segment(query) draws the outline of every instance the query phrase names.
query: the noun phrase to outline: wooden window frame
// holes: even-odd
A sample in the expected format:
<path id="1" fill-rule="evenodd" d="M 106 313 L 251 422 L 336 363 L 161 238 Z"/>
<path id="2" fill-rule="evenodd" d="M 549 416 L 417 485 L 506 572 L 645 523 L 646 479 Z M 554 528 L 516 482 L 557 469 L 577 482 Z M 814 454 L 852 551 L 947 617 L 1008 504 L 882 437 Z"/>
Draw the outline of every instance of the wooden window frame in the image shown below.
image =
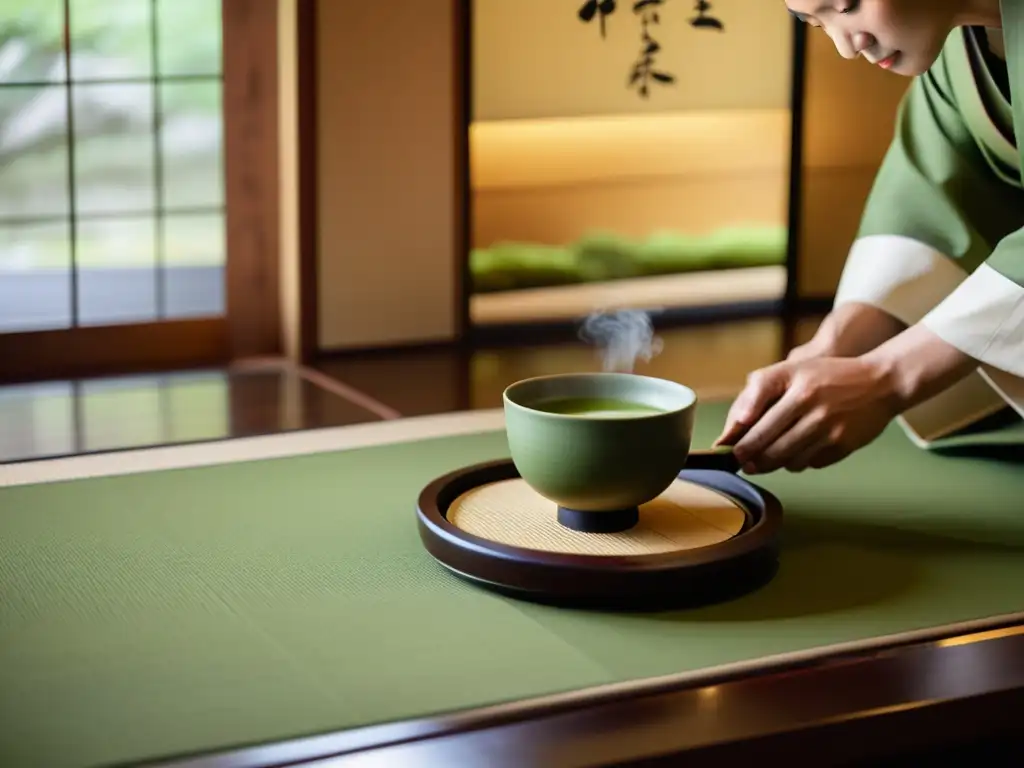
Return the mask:
<path id="1" fill-rule="evenodd" d="M 86 377 L 226 365 L 234 359 L 280 355 L 282 347 L 279 285 L 278 30 L 278 0 L 222 0 L 222 25 L 225 215 L 226 219 L 225 314 L 220 317 L 26 332 L 0 333 L 0 382 Z"/>

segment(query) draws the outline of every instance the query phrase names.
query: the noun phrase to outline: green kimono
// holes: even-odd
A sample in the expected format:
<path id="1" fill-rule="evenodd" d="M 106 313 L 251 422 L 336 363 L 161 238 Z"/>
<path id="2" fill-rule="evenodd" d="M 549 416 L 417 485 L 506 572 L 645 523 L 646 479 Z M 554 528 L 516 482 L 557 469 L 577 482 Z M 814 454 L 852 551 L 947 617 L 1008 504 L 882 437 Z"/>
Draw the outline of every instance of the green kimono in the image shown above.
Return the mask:
<path id="1" fill-rule="evenodd" d="M 1021 148 L 1016 147 L 1014 125 L 1024 125 L 1024 2 L 1004 2 L 1005 64 L 989 51 L 985 30 L 958 28 L 949 36 L 940 57 L 928 73 L 914 79 L 900 107 L 894 139 L 881 165 L 837 291 L 836 305 L 856 301 L 877 306 L 908 324 L 920 323 L 982 364 L 976 374 L 934 399 L 905 414 L 901 421 L 918 437 L 942 436 L 1009 404 L 1024 417 L 1024 189 Z"/>

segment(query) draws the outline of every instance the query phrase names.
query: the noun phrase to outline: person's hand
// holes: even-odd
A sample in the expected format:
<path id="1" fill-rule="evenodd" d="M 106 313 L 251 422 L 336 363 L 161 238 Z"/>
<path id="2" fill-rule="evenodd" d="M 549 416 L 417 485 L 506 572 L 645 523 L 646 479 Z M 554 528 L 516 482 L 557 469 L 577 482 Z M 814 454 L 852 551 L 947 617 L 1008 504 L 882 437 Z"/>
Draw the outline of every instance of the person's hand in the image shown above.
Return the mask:
<path id="1" fill-rule="evenodd" d="M 725 428 L 715 446 L 731 445 L 745 472 L 751 474 L 770 472 L 782 468 L 795 472 L 810 468 L 822 468 L 840 461 L 876 439 L 899 411 L 892 383 L 886 370 L 861 358 L 809 357 L 788 360 L 754 372 L 729 412 Z"/>

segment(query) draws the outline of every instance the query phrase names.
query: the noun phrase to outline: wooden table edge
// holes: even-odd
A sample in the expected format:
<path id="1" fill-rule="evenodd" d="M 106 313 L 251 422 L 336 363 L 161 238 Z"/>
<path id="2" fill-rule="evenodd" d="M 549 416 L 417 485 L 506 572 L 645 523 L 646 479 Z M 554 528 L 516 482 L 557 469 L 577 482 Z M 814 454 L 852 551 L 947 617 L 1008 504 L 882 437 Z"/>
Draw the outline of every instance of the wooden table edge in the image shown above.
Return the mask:
<path id="1" fill-rule="evenodd" d="M 876 758 L 895 751 L 979 737 L 1019 725 L 1019 713 L 1024 707 L 1024 613 L 1020 613 L 835 645 L 687 673 L 384 724 L 161 762 L 167 768 L 250 768 L 274 766 L 398 765 L 439 766 L 478 764 L 500 767 L 531 765 L 620 765 L 686 756 L 688 766 L 771 754 L 782 759 L 814 754 L 816 760 Z"/>

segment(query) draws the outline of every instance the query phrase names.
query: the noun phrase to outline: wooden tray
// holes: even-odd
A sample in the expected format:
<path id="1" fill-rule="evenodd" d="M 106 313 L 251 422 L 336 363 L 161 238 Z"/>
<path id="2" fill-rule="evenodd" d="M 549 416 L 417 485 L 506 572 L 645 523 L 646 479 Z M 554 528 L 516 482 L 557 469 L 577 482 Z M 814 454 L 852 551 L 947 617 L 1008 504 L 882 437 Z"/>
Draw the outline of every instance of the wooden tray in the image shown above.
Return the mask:
<path id="1" fill-rule="evenodd" d="M 783 507 L 775 496 L 731 472 L 697 468 L 685 470 L 663 495 L 640 508 L 637 523 L 631 528 L 606 533 L 573 529 L 564 524 L 564 511 L 526 486 L 510 459 L 467 467 L 437 478 L 422 490 L 417 507 L 419 533 L 424 547 L 444 568 L 473 583 L 521 599 L 552 604 L 602 608 L 651 610 L 695 606 L 734 598 L 767 584 L 776 572 Z"/>

